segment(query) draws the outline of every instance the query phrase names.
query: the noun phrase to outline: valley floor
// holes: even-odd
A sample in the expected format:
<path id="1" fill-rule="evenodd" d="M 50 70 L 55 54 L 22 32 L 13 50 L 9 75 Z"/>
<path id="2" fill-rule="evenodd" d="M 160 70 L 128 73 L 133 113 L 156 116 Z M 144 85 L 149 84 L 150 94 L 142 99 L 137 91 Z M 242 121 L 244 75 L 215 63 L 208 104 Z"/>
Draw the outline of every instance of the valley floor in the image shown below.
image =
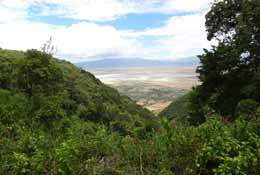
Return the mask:
<path id="1" fill-rule="evenodd" d="M 87 70 L 92 73 L 103 82 L 117 89 L 121 93 L 126 95 L 130 97 L 137 102 L 137 104 L 141 105 L 152 111 L 157 114 L 163 110 L 166 107 L 173 101 L 187 92 L 194 86 L 198 85 L 198 81 L 195 72 L 195 67 L 152 67 L 148 68 L 144 67 L 142 68 L 133 68 L 111 69 L 105 69 Z"/>

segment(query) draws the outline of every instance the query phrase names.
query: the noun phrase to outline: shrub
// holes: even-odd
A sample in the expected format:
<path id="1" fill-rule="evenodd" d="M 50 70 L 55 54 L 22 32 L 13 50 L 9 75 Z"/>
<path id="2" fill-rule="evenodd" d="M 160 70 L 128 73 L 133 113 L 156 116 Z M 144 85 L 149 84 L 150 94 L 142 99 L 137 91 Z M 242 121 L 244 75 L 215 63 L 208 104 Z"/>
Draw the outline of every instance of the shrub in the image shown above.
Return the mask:
<path id="1" fill-rule="evenodd" d="M 258 103 L 252 99 L 243 99 L 245 100 L 241 100 L 238 104 L 236 110 L 237 114 L 240 115 L 249 116 L 253 116 L 256 112 L 258 105 Z"/>

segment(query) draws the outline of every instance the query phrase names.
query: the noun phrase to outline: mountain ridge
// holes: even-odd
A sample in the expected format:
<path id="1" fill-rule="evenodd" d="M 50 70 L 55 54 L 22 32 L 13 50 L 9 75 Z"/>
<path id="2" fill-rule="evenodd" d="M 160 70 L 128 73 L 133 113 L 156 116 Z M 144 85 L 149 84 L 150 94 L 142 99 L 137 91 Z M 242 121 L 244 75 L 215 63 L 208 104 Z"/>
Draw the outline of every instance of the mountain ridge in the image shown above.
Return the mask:
<path id="1" fill-rule="evenodd" d="M 92 61 L 87 61 L 75 63 L 78 67 L 85 69 L 95 69 L 114 68 L 122 68 L 141 67 L 163 67 L 168 66 L 166 67 L 173 66 L 171 67 L 178 66 L 195 66 L 199 64 L 199 59 L 196 57 L 188 57 L 182 59 L 170 61 L 171 60 L 151 60 L 140 58 L 110 58 Z"/>

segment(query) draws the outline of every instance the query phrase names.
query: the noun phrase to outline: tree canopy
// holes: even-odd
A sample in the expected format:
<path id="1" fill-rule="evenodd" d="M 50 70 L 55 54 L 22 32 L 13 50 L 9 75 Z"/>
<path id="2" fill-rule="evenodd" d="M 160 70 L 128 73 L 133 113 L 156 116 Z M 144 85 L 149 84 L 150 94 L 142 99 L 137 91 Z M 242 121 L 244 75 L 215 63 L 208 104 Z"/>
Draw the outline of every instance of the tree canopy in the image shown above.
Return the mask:
<path id="1" fill-rule="evenodd" d="M 199 78 L 202 83 L 197 89 L 200 95 L 200 101 L 204 104 L 208 104 L 210 107 L 224 115 L 232 115 L 236 112 L 237 106 L 242 99 L 251 99 L 257 102 L 260 102 L 260 25 L 260 1 L 256 0 L 224 0 L 215 2 L 206 16 L 206 26 L 208 34 L 208 39 L 217 41 L 217 46 L 213 46 L 211 50 L 205 50 L 203 54 L 200 57 L 201 63 L 197 70 L 199 74 Z"/>

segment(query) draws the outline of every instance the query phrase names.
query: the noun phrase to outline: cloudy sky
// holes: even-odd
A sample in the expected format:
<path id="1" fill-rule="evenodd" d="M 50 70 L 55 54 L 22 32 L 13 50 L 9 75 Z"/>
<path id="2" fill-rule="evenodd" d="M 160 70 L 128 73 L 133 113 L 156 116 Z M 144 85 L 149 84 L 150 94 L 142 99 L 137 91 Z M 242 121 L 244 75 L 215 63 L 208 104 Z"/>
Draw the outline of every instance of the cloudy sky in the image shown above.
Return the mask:
<path id="1" fill-rule="evenodd" d="M 0 0 L 0 48 L 11 49 L 24 50 L 32 48 L 40 48 L 51 35 L 58 51 L 56 55 L 64 59 L 75 62 L 92 59 L 109 58 L 128 58 L 135 57 L 151 59 L 177 59 L 196 55 L 201 53 L 203 48 L 208 48 L 210 45 L 206 38 L 206 34 L 204 24 L 205 20 L 204 15 L 209 10 L 210 4 L 214 0 Z"/>

